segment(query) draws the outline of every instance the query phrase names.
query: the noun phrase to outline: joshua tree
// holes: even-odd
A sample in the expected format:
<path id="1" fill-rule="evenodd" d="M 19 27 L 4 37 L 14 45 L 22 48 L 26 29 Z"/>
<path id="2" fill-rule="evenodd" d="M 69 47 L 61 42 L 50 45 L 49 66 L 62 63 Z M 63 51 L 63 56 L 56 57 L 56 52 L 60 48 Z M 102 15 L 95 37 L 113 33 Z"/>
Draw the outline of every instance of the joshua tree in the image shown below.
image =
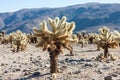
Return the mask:
<path id="1" fill-rule="evenodd" d="M 76 42 L 77 41 L 77 37 L 75 35 L 71 35 L 73 34 L 74 27 L 75 29 L 75 23 L 73 22 L 69 22 L 71 23 L 66 22 L 66 17 L 62 17 L 61 21 L 57 16 L 56 18 L 52 20 L 50 17 L 48 20 L 50 27 L 51 25 L 51 30 L 49 30 L 45 21 L 41 23 L 40 24 L 41 29 L 39 30 L 35 28 L 33 28 L 33 31 L 36 36 L 37 36 L 38 40 L 38 44 L 35 46 L 44 48 L 41 50 L 46 51 L 46 49 L 49 53 L 50 57 L 50 72 L 52 73 L 56 73 L 60 72 L 58 70 L 58 55 L 59 57 L 60 53 L 63 53 L 62 48 L 65 48 L 69 50 L 72 50 L 72 46 L 71 48 L 70 43 Z"/>
<path id="2" fill-rule="evenodd" d="M 104 54 L 102 54 L 96 58 L 100 59 L 100 60 L 109 58 L 109 56 L 112 60 L 116 59 L 110 54 L 108 49 L 110 48 L 114 48 L 118 47 L 118 44 L 115 40 L 112 33 L 109 31 L 111 30 L 106 27 L 101 28 L 99 29 L 100 33 L 99 36 L 100 40 L 99 41 L 100 45 L 104 50 Z"/>

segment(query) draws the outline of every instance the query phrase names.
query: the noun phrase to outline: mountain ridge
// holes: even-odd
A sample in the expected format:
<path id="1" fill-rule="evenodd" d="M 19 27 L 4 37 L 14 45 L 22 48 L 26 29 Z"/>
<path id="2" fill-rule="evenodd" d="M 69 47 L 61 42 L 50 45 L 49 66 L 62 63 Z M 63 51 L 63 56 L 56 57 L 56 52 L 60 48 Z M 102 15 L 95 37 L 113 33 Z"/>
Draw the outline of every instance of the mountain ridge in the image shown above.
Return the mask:
<path id="1" fill-rule="evenodd" d="M 49 17 L 53 18 L 58 17 L 62 18 L 60 17 L 66 16 L 68 22 L 74 21 L 76 24 L 75 32 L 83 30 L 85 30 L 89 32 L 93 32 L 97 30 L 99 27 L 104 26 L 108 26 L 113 30 L 115 29 L 120 30 L 119 25 L 120 27 L 120 4 L 109 4 L 91 3 L 88 3 L 84 4 L 79 4 L 71 6 L 56 8 L 38 8 L 28 9 L 24 9 L 14 12 L 0 13 L 0 30 L 6 30 L 8 34 L 9 33 L 18 30 L 20 30 L 24 32 L 29 33 L 31 32 L 33 27 L 39 27 L 39 23 L 43 21 L 43 20 L 47 20 Z"/>

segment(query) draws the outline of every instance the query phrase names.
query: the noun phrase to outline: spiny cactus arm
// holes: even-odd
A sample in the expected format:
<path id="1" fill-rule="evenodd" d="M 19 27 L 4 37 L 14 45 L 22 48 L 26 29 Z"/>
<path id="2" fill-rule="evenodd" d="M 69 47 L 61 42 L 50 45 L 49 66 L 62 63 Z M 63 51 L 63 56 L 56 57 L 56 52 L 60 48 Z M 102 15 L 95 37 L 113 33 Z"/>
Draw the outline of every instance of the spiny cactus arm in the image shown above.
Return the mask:
<path id="1" fill-rule="evenodd" d="M 70 38 L 72 39 L 67 38 L 67 39 L 64 40 L 71 43 L 78 42 L 78 39 L 74 39 Z"/>
<path id="2" fill-rule="evenodd" d="M 69 36 L 69 34 L 68 34 L 66 29 L 62 29 L 64 30 L 61 30 L 57 33 L 55 33 L 55 37 L 57 38 L 54 39 L 61 40 L 63 39 L 63 40 Z"/>
<path id="3" fill-rule="evenodd" d="M 61 20 L 59 22 L 57 26 L 57 30 L 61 29 L 63 25 L 66 21 L 66 17 L 64 15 Z"/>
<path id="4" fill-rule="evenodd" d="M 41 22 L 43 23 L 40 23 L 41 30 L 43 31 L 43 32 L 47 30 L 47 26 L 45 21 Z"/>
<path id="5" fill-rule="evenodd" d="M 75 23 L 73 22 L 71 22 L 68 28 L 68 32 L 70 32 L 74 30 L 75 28 Z"/>
<path id="6" fill-rule="evenodd" d="M 70 45 L 70 44 L 66 42 L 67 43 L 63 43 L 61 44 L 63 48 L 66 48 L 68 50 L 72 50 L 73 49 Z"/>
<path id="7" fill-rule="evenodd" d="M 112 33 L 107 33 L 106 38 L 107 43 L 108 42 L 112 40 Z"/>
<path id="8" fill-rule="evenodd" d="M 56 42 L 64 41 L 67 37 L 68 39 L 68 35 L 63 35 L 65 36 L 60 36 L 54 39 Z"/>
<path id="9" fill-rule="evenodd" d="M 44 33 L 43 32 L 42 30 L 39 30 L 35 27 L 33 27 L 33 31 L 36 36 L 40 36 Z"/>
<path id="10" fill-rule="evenodd" d="M 52 33 L 51 31 L 46 29 L 44 32 L 41 30 L 36 29 L 38 28 L 33 28 L 34 35 L 37 36 L 41 36 L 46 34 L 49 35 L 53 35 L 53 31 Z"/>
<path id="11" fill-rule="evenodd" d="M 46 22 L 45 21 L 41 23 L 40 22 L 41 29 L 43 32 L 44 33 L 50 35 L 52 35 L 54 33 L 50 31 L 47 26 Z"/>
<path id="12" fill-rule="evenodd" d="M 56 21 L 58 20 L 54 19 L 56 20 L 52 20 L 50 17 L 48 20 L 48 21 L 52 29 L 52 32 L 55 33 L 57 29 L 56 25 L 57 27 L 56 23 L 57 25 Z"/>
<path id="13" fill-rule="evenodd" d="M 104 27 L 99 29 L 100 33 L 100 34 L 104 35 L 110 31 L 110 28 L 109 30 L 106 26 Z"/>
<path id="14" fill-rule="evenodd" d="M 117 48 L 119 45 L 117 42 L 113 41 L 109 43 L 109 48 Z"/>
<path id="15" fill-rule="evenodd" d="M 76 35 L 72 35 L 72 36 L 65 39 L 65 41 L 72 43 L 78 42 L 78 39 Z"/>
<path id="16" fill-rule="evenodd" d="M 59 21 L 60 21 L 59 17 L 57 17 L 56 16 L 55 21 L 58 26 Z"/>
<path id="17" fill-rule="evenodd" d="M 42 50 L 45 51 L 50 47 L 50 44 L 46 42 L 45 42 Z"/>
<path id="18" fill-rule="evenodd" d="M 120 37 L 120 33 L 117 31 L 115 31 L 113 32 L 114 36 L 119 37 Z"/>
<path id="19" fill-rule="evenodd" d="M 114 31 L 113 34 L 114 35 L 113 38 L 114 38 L 116 42 L 120 43 L 120 33 L 118 31 Z"/>

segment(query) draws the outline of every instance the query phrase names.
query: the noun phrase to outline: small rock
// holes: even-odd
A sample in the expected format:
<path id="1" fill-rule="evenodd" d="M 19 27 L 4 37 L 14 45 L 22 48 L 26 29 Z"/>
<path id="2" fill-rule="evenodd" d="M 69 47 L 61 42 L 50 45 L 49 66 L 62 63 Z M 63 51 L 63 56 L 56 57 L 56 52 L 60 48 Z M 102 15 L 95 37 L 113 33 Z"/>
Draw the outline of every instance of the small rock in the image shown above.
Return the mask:
<path id="1" fill-rule="evenodd" d="M 16 71 L 20 71 L 22 69 L 16 69 Z"/>
<path id="2" fill-rule="evenodd" d="M 102 74 L 102 71 L 100 70 L 97 71 L 98 74 Z"/>
<path id="3" fill-rule="evenodd" d="M 21 65 L 18 66 L 21 67 Z"/>
<path id="4" fill-rule="evenodd" d="M 59 66 L 61 66 L 61 63 L 58 63 Z"/>
<path id="5" fill-rule="evenodd" d="M 15 72 L 15 70 L 12 70 L 12 72 Z"/>
<path id="6" fill-rule="evenodd" d="M 5 64 L 3 63 L 1 63 L 1 66 L 5 66 Z"/>
<path id="7" fill-rule="evenodd" d="M 28 71 L 24 72 L 24 75 L 27 75 L 32 74 Z"/>
<path id="8" fill-rule="evenodd" d="M 46 64 L 45 67 L 50 67 L 50 65 L 48 64 Z"/>
<path id="9" fill-rule="evenodd" d="M 86 63 L 84 66 L 87 67 L 87 66 L 92 67 L 94 66 L 91 64 Z"/>
<path id="10" fill-rule="evenodd" d="M 72 72 L 67 73 L 71 75 L 72 75 Z"/>
<path id="11" fill-rule="evenodd" d="M 80 71 L 77 71 L 73 72 L 73 74 L 78 74 L 82 72 Z"/>
<path id="12" fill-rule="evenodd" d="M 110 76 L 117 77 L 118 75 L 114 73 Z"/>
<path id="13" fill-rule="evenodd" d="M 13 61 L 13 63 L 16 63 L 16 61 Z"/>
<path id="14" fill-rule="evenodd" d="M 79 63 L 75 61 L 74 61 L 70 63 L 73 65 L 77 65 Z"/>
<path id="15" fill-rule="evenodd" d="M 66 69 L 67 67 L 68 66 L 63 66 L 60 68 L 62 68 Z"/>
<path id="16" fill-rule="evenodd" d="M 64 59 L 67 61 L 69 61 L 69 58 Z"/>
<path id="17" fill-rule="evenodd" d="M 4 65 L 9 65 L 7 63 Z"/>
<path id="18" fill-rule="evenodd" d="M 4 73 L 8 73 L 7 69 L 5 72 L 4 70 Z"/>
<path id="19" fill-rule="evenodd" d="M 103 79 L 106 80 L 113 80 L 112 77 L 113 76 L 107 76 Z"/>

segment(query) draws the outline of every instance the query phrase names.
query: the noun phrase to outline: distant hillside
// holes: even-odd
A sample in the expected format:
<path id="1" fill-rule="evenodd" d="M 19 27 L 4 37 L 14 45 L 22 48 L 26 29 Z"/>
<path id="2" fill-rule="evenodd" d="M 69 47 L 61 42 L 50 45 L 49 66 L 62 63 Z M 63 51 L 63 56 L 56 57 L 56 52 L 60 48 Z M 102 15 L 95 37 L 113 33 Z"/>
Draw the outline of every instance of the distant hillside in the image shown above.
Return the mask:
<path id="1" fill-rule="evenodd" d="M 95 31 L 100 27 L 105 25 L 111 27 L 111 29 L 115 29 L 120 30 L 120 4 L 106 4 L 92 3 L 88 3 L 86 4 L 82 4 L 71 6 L 59 8 L 49 8 L 31 9 L 23 9 L 19 11 L 10 13 L 0 13 L 0 30 L 6 30 L 8 33 L 17 30 L 22 30 L 22 31 L 27 33 L 31 32 L 33 27 L 39 27 L 39 23 L 44 20 L 47 20 L 48 17 L 52 17 L 51 18 L 66 16 L 68 19 L 68 21 L 75 21 L 76 25 L 75 33 L 76 31 L 85 30 L 86 30 L 90 32 Z"/>

